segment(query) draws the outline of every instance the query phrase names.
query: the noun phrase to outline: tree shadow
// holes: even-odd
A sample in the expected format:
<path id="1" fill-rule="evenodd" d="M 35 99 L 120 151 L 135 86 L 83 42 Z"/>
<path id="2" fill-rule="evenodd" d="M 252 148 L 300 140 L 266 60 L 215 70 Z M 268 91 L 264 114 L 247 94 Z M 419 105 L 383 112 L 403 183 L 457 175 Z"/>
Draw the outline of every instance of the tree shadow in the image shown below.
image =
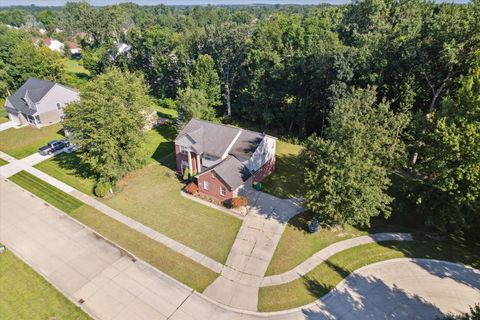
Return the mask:
<path id="1" fill-rule="evenodd" d="M 317 302 L 316 306 L 303 308 L 302 313 L 306 319 L 360 319 L 364 320 L 391 319 L 432 319 L 443 315 L 442 311 L 436 306 L 417 295 L 413 295 L 396 286 L 389 286 L 380 279 L 372 276 L 367 277 L 355 274 L 350 274 L 346 279 L 344 284 L 339 287 L 333 288 L 329 287 L 315 279 L 305 279 L 305 285 L 313 296 L 321 300 Z M 334 268 L 339 274 L 344 275 L 348 274 L 348 271 L 341 268 L 330 263 L 330 267 Z"/>
<path id="2" fill-rule="evenodd" d="M 271 194 L 281 198 L 287 198 L 303 196 L 305 194 L 303 177 L 304 173 L 304 161 L 301 156 L 302 155 L 288 154 L 276 154 L 276 160 L 275 169 L 272 174 L 265 178 L 263 182 L 265 188 L 265 192 L 271 193 Z"/>
<path id="3" fill-rule="evenodd" d="M 83 179 L 88 179 L 97 180 L 98 177 L 93 171 L 88 164 L 82 162 L 77 153 L 60 153 L 51 159 L 58 164 L 58 166 L 74 174 L 74 175 Z"/>

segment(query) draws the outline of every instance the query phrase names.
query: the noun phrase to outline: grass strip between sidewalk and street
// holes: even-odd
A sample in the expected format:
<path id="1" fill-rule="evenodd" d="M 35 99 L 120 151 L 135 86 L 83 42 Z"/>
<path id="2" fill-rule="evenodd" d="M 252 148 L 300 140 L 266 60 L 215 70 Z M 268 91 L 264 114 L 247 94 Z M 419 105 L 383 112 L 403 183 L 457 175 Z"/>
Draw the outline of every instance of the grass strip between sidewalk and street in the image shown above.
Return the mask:
<path id="1" fill-rule="evenodd" d="M 28 191 L 68 214 L 80 222 L 89 227 L 107 239 L 115 243 L 156 268 L 201 293 L 210 284 L 215 280 L 218 274 L 183 255 L 174 251 L 158 242 L 110 217 L 102 213 L 94 208 L 84 204 L 70 195 L 60 190 L 27 172 L 22 171 L 9 178 L 12 181 Z"/>
<path id="2" fill-rule="evenodd" d="M 82 320 L 91 318 L 65 297 L 55 288 L 26 264 L 8 250 L 0 254 L 0 319 L 28 319 L 32 320 L 55 319 L 69 319 Z"/>
<path id="3" fill-rule="evenodd" d="M 342 280 L 354 271 L 364 266 L 378 262 L 398 258 L 425 258 L 442 260 L 466 264 L 476 268 L 480 268 L 480 250 L 476 248 L 469 248 L 447 240 L 443 241 L 427 238 L 410 241 L 392 241 L 362 245 L 345 250 L 334 255 L 301 278 L 284 284 L 259 288 L 259 296 L 258 309 L 263 312 L 284 310 L 302 306 L 317 300 L 332 290 Z"/>

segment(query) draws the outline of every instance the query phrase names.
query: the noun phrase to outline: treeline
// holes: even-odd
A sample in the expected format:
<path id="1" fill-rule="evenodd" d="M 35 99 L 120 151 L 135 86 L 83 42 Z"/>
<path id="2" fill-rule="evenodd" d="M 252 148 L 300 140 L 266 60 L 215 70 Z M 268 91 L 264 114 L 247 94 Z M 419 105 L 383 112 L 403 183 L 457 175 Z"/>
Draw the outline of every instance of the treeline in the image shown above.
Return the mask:
<path id="1" fill-rule="evenodd" d="M 341 6 L 194 7 L 183 8 L 162 6 L 144 7 L 132 4 L 121 4 L 97 8 L 84 3 L 68 3 L 61 11 L 49 10 L 33 13 L 40 22 L 62 30 L 63 37 L 76 37 L 83 47 L 83 65 L 94 74 L 101 74 L 112 66 L 143 74 L 153 96 L 166 106 L 178 108 L 181 119 L 194 117 L 238 123 L 304 140 L 308 138 L 306 178 L 308 206 L 328 223 L 368 224 L 372 215 L 388 215 L 391 209 L 408 212 L 443 230 L 467 230 L 478 235 L 476 228 L 480 220 L 480 127 L 479 123 L 480 1 L 475 0 L 467 4 L 439 4 L 418 0 L 364 0 Z M 115 54 L 115 43 L 126 43 L 132 48 L 124 54 Z M 398 176 L 392 186 L 392 171 Z"/>

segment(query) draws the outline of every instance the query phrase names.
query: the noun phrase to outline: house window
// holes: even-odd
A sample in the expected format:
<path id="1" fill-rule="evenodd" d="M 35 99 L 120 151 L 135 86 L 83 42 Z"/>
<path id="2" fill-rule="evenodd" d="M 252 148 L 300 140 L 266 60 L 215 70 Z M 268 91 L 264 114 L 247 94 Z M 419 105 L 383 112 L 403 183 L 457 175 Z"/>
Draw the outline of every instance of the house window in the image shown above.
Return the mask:
<path id="1" fill-rule="evenodd" d="M 187 155 L 188 151 L 188 148 L 184 146 L 181 146 L 181 153 L 185 155 Z"/>
<path id="2" fill-rule="evenodd" d="M 226 194 L 226 188 L 222 186 L 220 188 L 220 194 L 221 196 L 225 196 Z"/>
<path id="3" fill-rule="evenodd" d="M 204 156 L 203 154 L 203 158 L 206 160 L 212 161 L 214 159 L 210 156 L 205 154 Z"/>
<path id="4" fill-rule="evenodd" d="M 205 190 L 209 190 L 209 182 L 208 181 L 204 181 L 203 183 L 203 187 Z"/>
<path id="5" fill-rule="evenodd" d="M 60 103 L 55 104 L 57 105 L 57 109 L 60 110 L 62 109 Z"/>
<path id="6" fill-rule="evenodd" d="M 36 122 L 40 124 L 41 122 L 39 115 L 36 115 L 35 118 Z"/>

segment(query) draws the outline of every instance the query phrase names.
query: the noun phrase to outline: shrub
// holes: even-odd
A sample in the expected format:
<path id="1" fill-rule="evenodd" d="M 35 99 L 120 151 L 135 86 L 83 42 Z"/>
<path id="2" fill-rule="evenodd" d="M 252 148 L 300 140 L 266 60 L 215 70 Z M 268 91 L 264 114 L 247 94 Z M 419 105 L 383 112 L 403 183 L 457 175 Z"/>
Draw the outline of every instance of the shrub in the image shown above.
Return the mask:
<path id="1" fill-rule="evenodd" d="M 198 191 L 198 187 L 194 182 L 190 182 L 190 184 L 189 182 L 185 188 L 185 191 L 190 194 L 195 195 Z"/>
<path id="2" fill-rule="evenodd" d="M 183 177 L 182 177 L 184 181 L 185 181 L 189 180 L 190 176 L 190 170 L 187 168 L 185 168 L 183 172 Z"/>
<path id="3" fill-rule="evenodd" d="M 94 187 L 94 192 L 97 197 L 101 197 L 102 198 L 108 195 L 111 188 L 111 184 L 107 182 L 97 182 Z"/>
<path id="4" fill-rule="evenodd" d="M 233 208 L 237 208 L 246 206 L 248 204 L 248 200 L 246 197 L 240 196 L 239 197 L 235 197 L 231 199 L 230 204 L 231 207 Z"/>

